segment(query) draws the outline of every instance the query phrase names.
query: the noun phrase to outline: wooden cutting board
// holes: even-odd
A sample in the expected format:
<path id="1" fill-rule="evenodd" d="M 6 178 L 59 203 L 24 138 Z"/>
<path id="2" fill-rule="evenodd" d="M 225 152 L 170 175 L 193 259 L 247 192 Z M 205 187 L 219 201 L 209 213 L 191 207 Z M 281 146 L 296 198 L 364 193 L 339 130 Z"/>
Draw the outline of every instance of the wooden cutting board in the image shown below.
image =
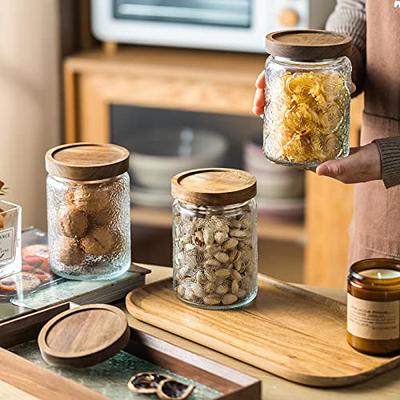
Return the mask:
<path id="1" fill-rule="evenodd" d="M 177 299 L 171 288 L 172 284 L 170 279 L 158 282 L 133 291 L 126 297 L 126 305 L 129 312 L 133 317 L 195 342 L 292 381 L 312 386 L 327 387 L 351 385 L 371 378 L 400 364 L 400 355 L 395 357 L 375 357 L 358 353 L 346 343 L 346 308 L 344 304 L 300 288 L 260 275 L 259 280 L 259 293 L 254 303 L 246 309 L 223 311 L 205 310 L 189 306 Z"/>

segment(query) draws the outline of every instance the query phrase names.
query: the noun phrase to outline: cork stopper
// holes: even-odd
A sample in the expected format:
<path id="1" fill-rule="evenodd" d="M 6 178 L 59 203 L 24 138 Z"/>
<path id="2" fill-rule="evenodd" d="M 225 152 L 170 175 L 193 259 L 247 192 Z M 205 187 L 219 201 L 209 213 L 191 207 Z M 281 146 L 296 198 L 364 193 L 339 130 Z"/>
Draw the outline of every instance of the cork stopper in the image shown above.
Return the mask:
<path id="1" fill-rule="evenodd" d="M 206 168 L 187 171 L 181 173 L 173 177 L 171 181 L 171 193 L 174 198 L 182 201 L 198 205 L 209 206 L 222 206 L 241 203 L 249 200 L 256 196 L 256 178 L 249 173 L 241 170 L 225 168 Z"/>

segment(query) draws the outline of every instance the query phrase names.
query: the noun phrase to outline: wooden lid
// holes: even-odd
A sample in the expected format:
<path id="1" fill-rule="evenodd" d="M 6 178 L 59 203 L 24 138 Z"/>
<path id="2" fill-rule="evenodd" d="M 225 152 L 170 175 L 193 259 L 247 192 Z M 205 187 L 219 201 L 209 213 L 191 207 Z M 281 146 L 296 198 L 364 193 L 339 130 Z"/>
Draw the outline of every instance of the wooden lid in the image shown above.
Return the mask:
<path id="1" fill-rule="evenodd" d="M 269 33 L 266 37 L 266 49 L 269 54 L 276 56 L 283 57 L 299 61 L 314 61 L 326 59 L 331 59 L 343 56 L 350 56 L 352 38 L 338 33 L 322 30 L 306 30 L 294 30 L 280 31 Z"/>
<path id="2" fill-rule="evenodd" d="M 204 205 L 219 206 L 242 203 L 256 196 L 256 178 L 249 173 L 241 170 L 224 168 L 206 168 L 187 171 L 181 173 L 173 177 L 171 181 L 172 186 L 171 191 L 173 197 L 179 200 L 199 205 Z"/>
<path id="3" fill-rule="evenodd" d="M 65 367 L 85 367 L 94 365 L 111 357 L 128 345 L 130 333 L 124 312 L 118 308 L 113 306 L 100 304 L 92 304 L 71 309 L 64 312 L 51 319 L 41 330 L 38 339 L 39 347 L 43 358 L 50 364 Z"/>
<path id="4" fill-rule="evenodd" d="M 123 147 L 113 144 L 77 143 L 67 144 L 55 147 L 49 150 L 46 155 L 46 169 L 49 174 L 65 178 L 76 180 L 98 180 L 117 176 L 127 171 L 129 167 L 129 151 Z"/>

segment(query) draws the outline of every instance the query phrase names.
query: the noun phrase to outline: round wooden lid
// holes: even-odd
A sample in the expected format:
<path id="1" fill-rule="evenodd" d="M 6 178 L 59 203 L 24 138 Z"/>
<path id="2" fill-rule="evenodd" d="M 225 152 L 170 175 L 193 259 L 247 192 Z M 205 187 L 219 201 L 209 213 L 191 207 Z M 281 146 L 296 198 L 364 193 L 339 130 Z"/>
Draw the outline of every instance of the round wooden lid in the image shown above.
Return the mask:
<path id="1" fill-rule="evenodd" d="M 124 312 L 118 308 L 113 306 L 100 304 L 92 304 L 74 308 L 61 313 L 47 322 L 40 332 L 38 339 L 38 344 L 43 358 L 50 364 L 65 367 L 85 367 L 94 365 L 111 357 L 128 345 L 130 333 Z"/>
<path id="2" fill-rule="evenodd" d="M 171 181 L 171 192 L 173 197 L 179 200 L 199 205 L 220 206 L 242 203 L 256 196 L 256 178 L 249 173 L 241 170 L 224 168 L 206 168 L 187 171 L 181 173 L 173 177 Z"/>
<path id="3" fill-rule="evenodd" d="M 326 59 L 333 59 L 342 56 L 350 56 L 352 39 L 348 36 L 333 32 L 322 30 L 306 30 L 294 30 L 280 31 L 269 33 L 266 37 L 266 49 L 269 54 L 276 56 L 283 57 L 299 61 L 314 61 Z"/>
<path id="4" fill-rule="evenodd" d="M 46 155 L 46 169 L 49 174 L 69 179 L 86 181 L 103 179 L 117 176 L 127 171 L 129 167 L 129 151 L 123 147 L 113 144 L 77 143 L 67 144 L 55 147 L 49 150 Z"/>

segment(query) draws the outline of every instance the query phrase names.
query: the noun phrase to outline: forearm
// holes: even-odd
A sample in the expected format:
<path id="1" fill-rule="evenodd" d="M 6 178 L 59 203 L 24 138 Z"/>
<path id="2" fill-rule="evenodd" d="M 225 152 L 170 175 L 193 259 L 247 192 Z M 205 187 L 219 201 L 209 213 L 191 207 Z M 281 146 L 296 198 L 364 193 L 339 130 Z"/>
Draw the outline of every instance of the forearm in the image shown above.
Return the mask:
<path id="1" fill-rule="evenodd" d="M 353 39 L 352 53 L 350 57 L 352 62 L 353 70 L 352 78 L 354 83 L 356 84 L 356 91 L 353 95 L 358 95 L 363 89 L 365 69 L 366 35 L 366 25 L 365 4 L 365 0 L 338 0 L 335 10 L 328 19 L 326 29 L 348 35 Z"/>
<path id="2" fill-rule="evenodd" d="M 378 139 L 374 141 L 377 145 L 379 150 L 381 161 L 382 174 L 382 178 L 386 188 L 389 188 L 400 184 L 400 136 Z"/>

